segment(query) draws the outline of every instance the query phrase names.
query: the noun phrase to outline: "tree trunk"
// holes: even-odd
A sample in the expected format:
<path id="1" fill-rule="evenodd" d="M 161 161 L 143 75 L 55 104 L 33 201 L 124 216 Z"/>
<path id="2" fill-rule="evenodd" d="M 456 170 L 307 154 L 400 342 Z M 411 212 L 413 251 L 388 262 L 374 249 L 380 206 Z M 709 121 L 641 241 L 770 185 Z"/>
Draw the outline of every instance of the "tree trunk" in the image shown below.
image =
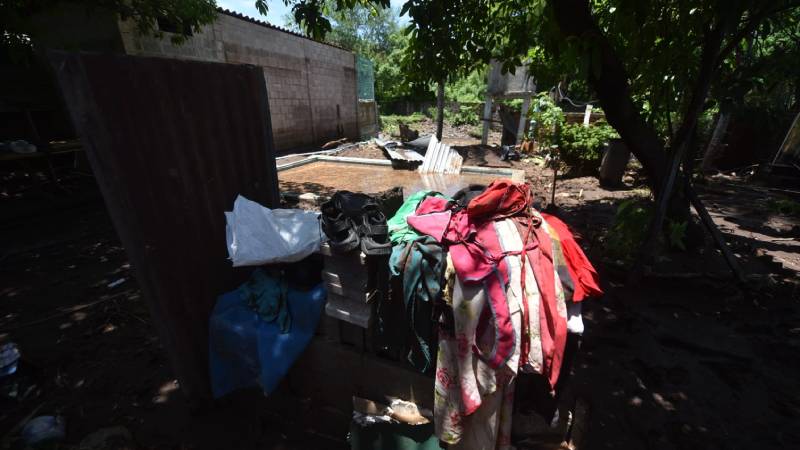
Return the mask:
<path id="1" fill-rule="evenodd" d="M 679 169 L 696 127 L 698 117 L 702 111 L 718 62 L 727 23 L 722 23 L 706 31 L 697 78 L 692 86 L 690 99 L 679 127 L 670 143 L 671 153 L 668 157 L 655 129 L 647 123 L 631 98 L 628 81 L 629 77 L 621 60 L 591 14 L 590 0 L 552 0 L 552 4 L 558 26 L 565 36 L 579 39 L 589 46 L 586 51 L 590 61 L 588 83 L 597 93 L 609 124 L 614 127 L 645 169 L 649 183 L 657 199 L 655 213 L 638 259 L 639 263 L 647 261 L 655 250 L 655 243 L 662 228 L 665 215 L 680 223 L 689 219 L 689 202 L 683 190 L 685 180 L 681 175 Z"/>
<path id="2" fill-rule="evenodd" d="M 607 38 L 598 27 L 591 15 L 589 0 L 554 0 L 552 3 L 557 23 L 565 37 L 591 40 L 591 44 L 600 50 L 589 54 L 599 55 L 599 60 L 591 60 L 591 66 L 600 70 L 589 70 L 588 82 L 597 94 L 609 124 L 615 128 L 628 147 L 641 163 L 648 177 L 649 185 L 658 193 L 666 174 L 667 160 L 662 143 L 654 129 L 647 124 L 639 109 L 634 103 L 630 94 L 628 82 L 629 77 L 622 63 Z"/>
<path id="3" fill-rule="evenodd" d="M 436 129 L 436 137 L 440 142 L 442 139 L 443 126 L 444 106 L 444 80 L 440 80 L 437 85 L 437 106 Z"/>
<path id="4" fill-rule="evenodd" d="M 648 175 L 650 185 L 657 197 L 665 190 L 672 191 L 677 166 L 673 167 L 664 150 L 663 144 L 654 128 L 647 123 L 634 103 L 630 94 L 628 81 L 629 77 L 622 62 L 606 37 L 592 18 L 590 0 L 559 0 L 552 3 L 558 25 L 565 36 L 581 39 L 592 45 L 597 51 L 587 50 L 590 59 L 590 67 L 598 70 L 589 70 L 588 81 L 597 94 L 610 125 L 614 127 L 640 162 Z M 728 22 L 707 32 L 697 78 L 692 89 L 690 101 L 671 146 L 674 151 L 683 152 L 685 143 L 693 132 L 707 96 L 719 59 L 722 42 Z"/>
<path id="5" fill-rule="evenodd" d="M 721 150 L 722 142 L 727 130 L 730 119 L 730 114 L 724 104 L 720 110 L 718 118 L 711 138 L 705 152 L 701 166 L 701 170 L 704 172 L 709 172 L 713 170 L 715 166 L 715 161 L 718 157 Z"/>

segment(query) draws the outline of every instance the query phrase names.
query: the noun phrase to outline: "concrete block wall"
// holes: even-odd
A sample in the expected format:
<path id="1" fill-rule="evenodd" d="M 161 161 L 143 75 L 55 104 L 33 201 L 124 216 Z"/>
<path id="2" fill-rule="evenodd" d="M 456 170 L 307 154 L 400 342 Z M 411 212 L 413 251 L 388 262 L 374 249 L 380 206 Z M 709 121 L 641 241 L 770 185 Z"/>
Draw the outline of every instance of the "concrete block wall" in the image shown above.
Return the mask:
<path id="1" fill-rule="evenodd" d="M 222 46 L 217 37 L 213 26 L 206 26 L 199 32 L 188 38 L 180 45 L 174 44 L 171 40 L 172 33 L 163 33 L 163 39 L 150 35 L 141 35 L 137 32 L 135 24 L 131 21 L 119 21 L 119 28 L 125 53 L 131 55 L 169 57 L 184 59 L 218 62 L 225 62 Z"/>
<path id="2" fill-rule="evenodd" d="M 120 27 L 126 53 L 135 55 L 162 56 L 239 64 L 252 64 L 263 68 L 267 86 L 274 139 L 278 151 L 317 144 L 340 137 L 355 138 L 359 137 L 355 55 L 350 52 L 220 12 L 215 22 L 189 38 L 181 45 L 172 44 L 166 32 L 164 38 L 137 35 L 132 24 L 121 22 Z"/>

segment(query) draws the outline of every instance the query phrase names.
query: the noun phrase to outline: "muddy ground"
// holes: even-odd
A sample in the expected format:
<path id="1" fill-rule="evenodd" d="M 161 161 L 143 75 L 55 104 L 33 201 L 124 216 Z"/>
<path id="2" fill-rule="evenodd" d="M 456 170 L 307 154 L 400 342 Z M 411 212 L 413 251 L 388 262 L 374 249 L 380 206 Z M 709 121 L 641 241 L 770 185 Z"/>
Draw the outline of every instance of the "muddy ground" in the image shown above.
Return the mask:
<path id="1" fill-rule="evenodd" d="M 557 213 L 575 228 L 585 249 L 599 270 L 606 296 L 588 304 L 585 310 L 586 331 L 572 383 L 591 406 L 587 449 L 656 449 L 733 449 L 800 448 L 800 359 L 799 219 L 770 210 L 768 200 L 792 194 L 729 177 L 711 178 L 698 189 L 751 278 L 743 288 L 736 285 L 722 259 L 707 237 L 685 252 L 665 253 L 638 285 L 627 284 L 627 271 L 605 255 L 604 239 L 620 200 L 649 194 L 630 173 L 623 188 L 611 191 L 601 188 L 593 176 L 557 180 Z M 289 423 L 271 411 L 257 394 L 245 392 L 246 400 L 223 402 L 212 409 L 186 403 L 173 377 L 129 265 L 91 176 L 66 178 L 61 188 L 46 183 L 32 190 L 19 175 L 6 173 L 0 204 L 0 303 L 0 340 L 17 342 L 24 358 L 12 390 L 5 383 L 0 403 L 0 432 L 3 448 L 19 448 L 18 429 L 32 415 L 61 414 L 68 425 L 62 448 L 76 448 L 89 433 L 117 425 L 130 431 L 133 438 L 114 448 L 320 448 L 346 448 L 344 429 L 339 434 L 315 432 L 308 424 Z M 494 149 L 484 149 L 462 136 L 457 144 L 469 165 L 508 165 L 525 170 L 536 191 L 548 198 L 552 173 L 532 160 L 502 163 Z M 384 157 L 373 149 L 350 149 L 345 156 Z"/>

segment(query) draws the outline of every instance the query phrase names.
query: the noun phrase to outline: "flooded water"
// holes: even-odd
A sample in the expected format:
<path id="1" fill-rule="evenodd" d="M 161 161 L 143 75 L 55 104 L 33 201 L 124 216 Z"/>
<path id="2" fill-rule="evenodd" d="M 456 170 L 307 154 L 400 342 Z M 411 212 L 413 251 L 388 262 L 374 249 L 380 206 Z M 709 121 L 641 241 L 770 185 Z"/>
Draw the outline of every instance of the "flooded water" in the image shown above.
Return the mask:
<path id="1" fill-rule="evenodd" d="M 404 196 L 407 197 L 420 190 L 426 189 L 438 191 L 446 195 L 451 195 L 470 184 L 488 184 L 495 179 L 504 176 L 467 173 L 456 175 L 432 174 L 421 174 L 415 171 L 405 170 L 395 170 L 388 166 L 381 166 L 325 161 L 318 161 L 278 172 L 280 190 L 284 192 L 305 193 L 314 193 L 328 197 L 338 190 L 346 190 L 371 194 L 379 193 L 397 186 L 403 187 Z"/>

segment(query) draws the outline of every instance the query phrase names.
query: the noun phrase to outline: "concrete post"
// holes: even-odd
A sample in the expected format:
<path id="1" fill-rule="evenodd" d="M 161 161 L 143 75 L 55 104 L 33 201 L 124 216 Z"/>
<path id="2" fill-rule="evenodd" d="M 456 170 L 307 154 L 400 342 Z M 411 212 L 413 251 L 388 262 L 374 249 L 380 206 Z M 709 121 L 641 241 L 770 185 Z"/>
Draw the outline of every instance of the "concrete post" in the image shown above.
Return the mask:
<path id="1" fill-rule="evenodd" d="M 517 132 L 516 136 L 516 140 L 517 144 L 521 144 L 524 134 L 526 126 L 527 120 L 527 113 L 529 109 L 531 97 L 528 93 L 524 98 L 520 113 L 520 118 Z"/>
<path id="2" fill-rule="evenodd" d="M 485 102 L 482 117 L 482 126 L 483 124 L 482 132 L 481 145 L 488 145 L 488 137 L 491 117 L 492 107 L 492 97 L 487 93 L 485 98 Z"/>

